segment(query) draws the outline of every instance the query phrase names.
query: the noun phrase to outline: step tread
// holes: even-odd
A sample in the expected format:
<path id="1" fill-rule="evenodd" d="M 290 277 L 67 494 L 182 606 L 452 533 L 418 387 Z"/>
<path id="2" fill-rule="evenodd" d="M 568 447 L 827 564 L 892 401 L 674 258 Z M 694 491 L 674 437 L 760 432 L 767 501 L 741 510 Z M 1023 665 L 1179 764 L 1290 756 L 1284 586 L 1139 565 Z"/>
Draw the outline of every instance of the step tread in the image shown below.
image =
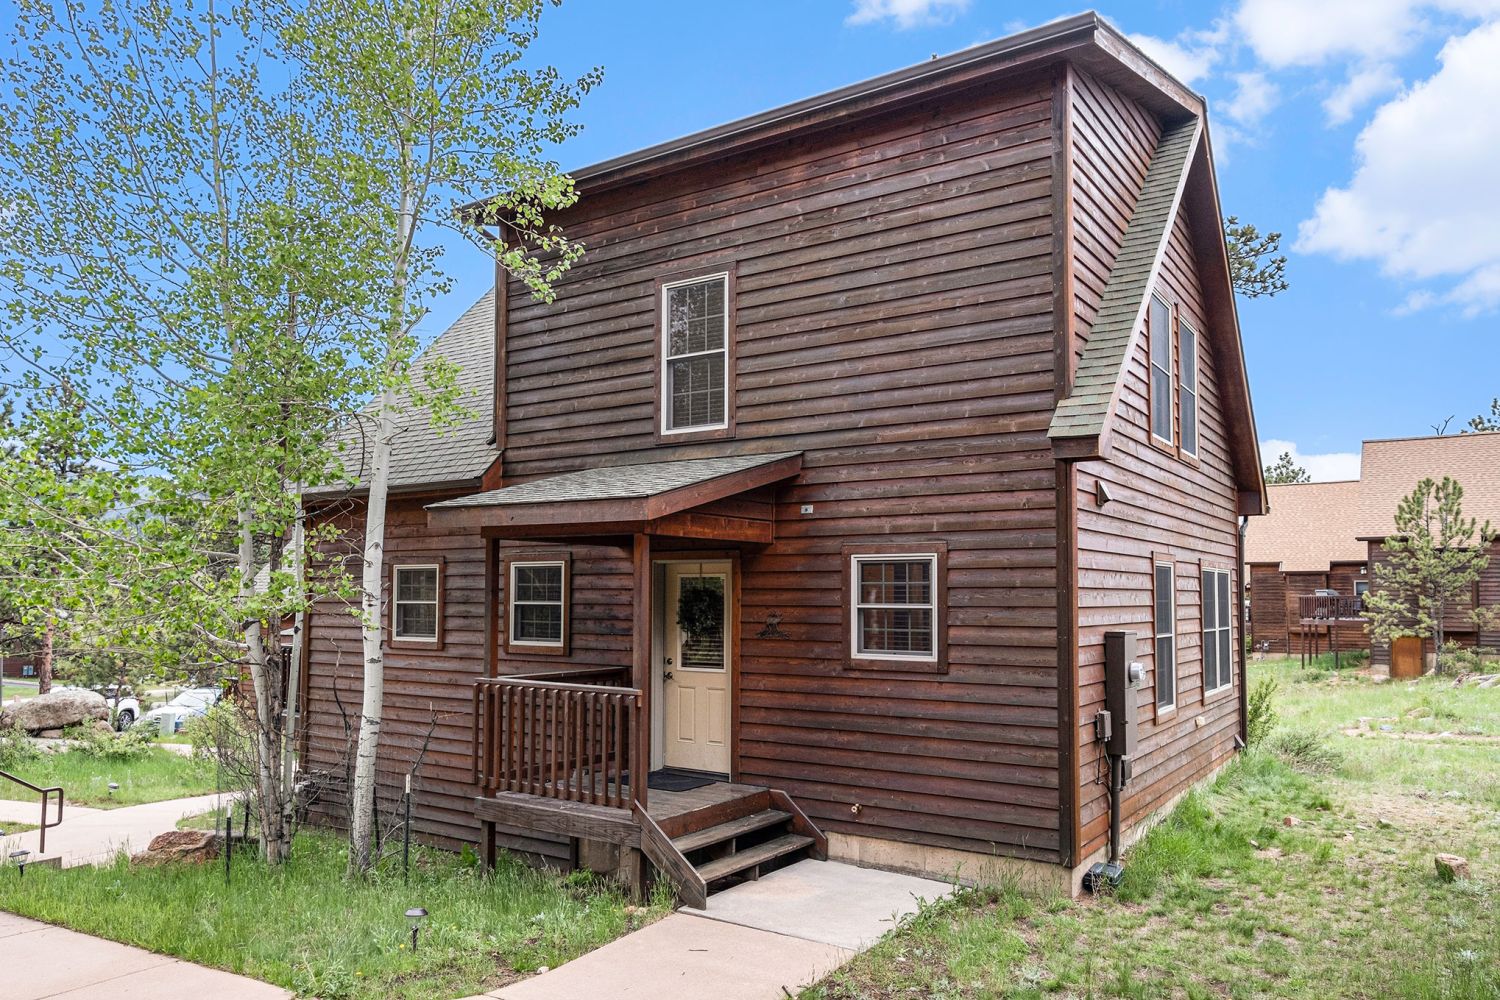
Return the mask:
<path id="1" fill-rule="evenodd" d="M 781 810 L 767 809 L 673 838 L 673 843 L 684 854 L 774 825 L 792 819 L 790 814 Z"/>
<path id="2" fill-rule="evenodd" d="M 813 838 L 798 834 L 786 834 L 749 849 L 704 864 L 696 869 L 705 882 L 711 882 L 814 844 Z"/>

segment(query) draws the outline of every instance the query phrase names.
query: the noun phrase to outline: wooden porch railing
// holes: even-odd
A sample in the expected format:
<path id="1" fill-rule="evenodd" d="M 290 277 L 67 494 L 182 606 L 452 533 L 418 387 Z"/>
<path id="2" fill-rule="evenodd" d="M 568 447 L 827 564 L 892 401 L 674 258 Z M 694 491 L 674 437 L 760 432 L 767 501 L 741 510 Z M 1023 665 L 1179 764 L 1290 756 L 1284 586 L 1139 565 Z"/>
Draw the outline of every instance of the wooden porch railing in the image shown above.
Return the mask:
<path id="1" fill-rule="evenodd" d="M 1363 615 L 1363 596 L 1352 596 L 1300 595 L 1298 599 L 1298 615 L 1301 620 L 1340 620 L 1361 619 Z"/>
<path id="2" fill-rule="evenodd" d="M 627 686 L 628 667 L 552 671 L 479 680 L 474 688 L 474 779 L 484 795 L 513 792 L 621 809 L 632 808 L 632 782 L 643 783 L 644 776 L 634 767 L 642 704 L 641 691 Z"/>

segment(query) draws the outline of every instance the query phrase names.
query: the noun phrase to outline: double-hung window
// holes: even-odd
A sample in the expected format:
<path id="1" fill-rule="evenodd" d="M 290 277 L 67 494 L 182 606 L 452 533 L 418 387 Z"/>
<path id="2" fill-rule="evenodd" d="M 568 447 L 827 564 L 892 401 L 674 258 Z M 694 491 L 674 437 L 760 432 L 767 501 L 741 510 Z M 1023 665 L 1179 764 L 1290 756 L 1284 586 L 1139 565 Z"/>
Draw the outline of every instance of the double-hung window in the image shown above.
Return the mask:
<path id="1" fill-rule="evenodd" d="M 509 605 L 508 624 L 508 646 L 522 647 L 535 652 L 562 652 L 566 639 L 567 563 L 563 560 L 531 561 L 516 560 L 509 563 L 508 581 Z"/>
<path id="2" fill-rule="evenodd" d="M 1156 703 L 1158 710 L 1167 710 L 1176 706 L 1176 684 L 1175 587 L 1174 568 L 1172 564 L 1159 562 L 1154 565 L 1154 605 L 1153 614 Z"/>
<path id="3" fill-rule="evenodd" d="M 439 637 L 440 602 L 440 568 L 436 565 L 396 565 L 392 571 L 392 638 L 397 641 L 436 643 Z"/>
<path id="4" fill-rule="evenodd" d="M 1232 622 L 1230 592 L 1230 573 L 1226 570 L 1205 569 L 1202 573 L 1202 618 L 1203 682 L 1205 695 L 1220 690 L 1232 684 L 1233 661 L 1232 654 Z"/>
<path id="5" fill-rule="evenodd" d="M 661 286 L 662 373 L 661 431 L 665 434 L 722 429 L 729 426 L 729 398 L 730 342 L 729 315 L 730 281 L 728 272 L 667 283 Z"/>
<path id="6" fill-rule="evenodd" d="M 1179 322 L 1179 347 L 1180 361 L 1179 398 L 1181 449 L 1187 455 L 1196 456 L 1198 452 L 1198 344 L 1196 331 L 1185 323 Z"/>
<path id="7" fill-rule="evenodd" d="M 1148 317 L 1148 334 L 1150 361 L 1150 397 L 1149 404 L 1151 431 L 1153 437 L 1169 444 L 1174 443 L 1172 372 L 1173 355 L 1171 309 L 1160 297 L 1152 295 Z"/>
<path id="8" fill-rule="evenodd" d="M 933 554 L 852 555 L 851 571 L 854 599 L 852 612 L 851 657 L 861 659 L 936 662 L 938 657 L 938 556 Z"/>

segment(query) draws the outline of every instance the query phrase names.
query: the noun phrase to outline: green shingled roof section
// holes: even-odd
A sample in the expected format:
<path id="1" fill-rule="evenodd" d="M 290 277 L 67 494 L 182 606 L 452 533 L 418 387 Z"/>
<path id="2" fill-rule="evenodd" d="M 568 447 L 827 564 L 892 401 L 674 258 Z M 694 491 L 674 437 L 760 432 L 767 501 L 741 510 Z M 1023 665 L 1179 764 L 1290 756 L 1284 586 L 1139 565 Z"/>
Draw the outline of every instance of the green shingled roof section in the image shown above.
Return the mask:
<path id="1" fill-rule="evenodd" d="M 1048 432 L 1051 438 L 1081 438 L 1102 435 L 1135 332 L 1139 326 L 1157 263 L 1168 236 L 1199 130 L 1198 119 L 1191 118 L 1167 130 L 1161 138 L 1111 272 L 1088 343 L 1076 371 L 1072 394 L 1058 405 Z"/>

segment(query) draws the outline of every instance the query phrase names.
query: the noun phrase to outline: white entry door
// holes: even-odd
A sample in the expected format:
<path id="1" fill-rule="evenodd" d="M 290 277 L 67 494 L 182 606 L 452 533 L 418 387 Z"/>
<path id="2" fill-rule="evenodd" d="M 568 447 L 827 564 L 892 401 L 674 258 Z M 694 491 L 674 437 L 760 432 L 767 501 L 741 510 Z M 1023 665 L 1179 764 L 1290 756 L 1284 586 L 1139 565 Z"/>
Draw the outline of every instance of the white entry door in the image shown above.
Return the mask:
<path id="1" fill-rule="evenodd" d="M 731 565 L 726 562 L 668 563 L 665 567 L 665 601 L 662 609 L 664 642 L 659 664 L 662 680 L 663 761 L 665 766 L 727 774 L 731 771 L 730 723 L 731 701 Z"/>

